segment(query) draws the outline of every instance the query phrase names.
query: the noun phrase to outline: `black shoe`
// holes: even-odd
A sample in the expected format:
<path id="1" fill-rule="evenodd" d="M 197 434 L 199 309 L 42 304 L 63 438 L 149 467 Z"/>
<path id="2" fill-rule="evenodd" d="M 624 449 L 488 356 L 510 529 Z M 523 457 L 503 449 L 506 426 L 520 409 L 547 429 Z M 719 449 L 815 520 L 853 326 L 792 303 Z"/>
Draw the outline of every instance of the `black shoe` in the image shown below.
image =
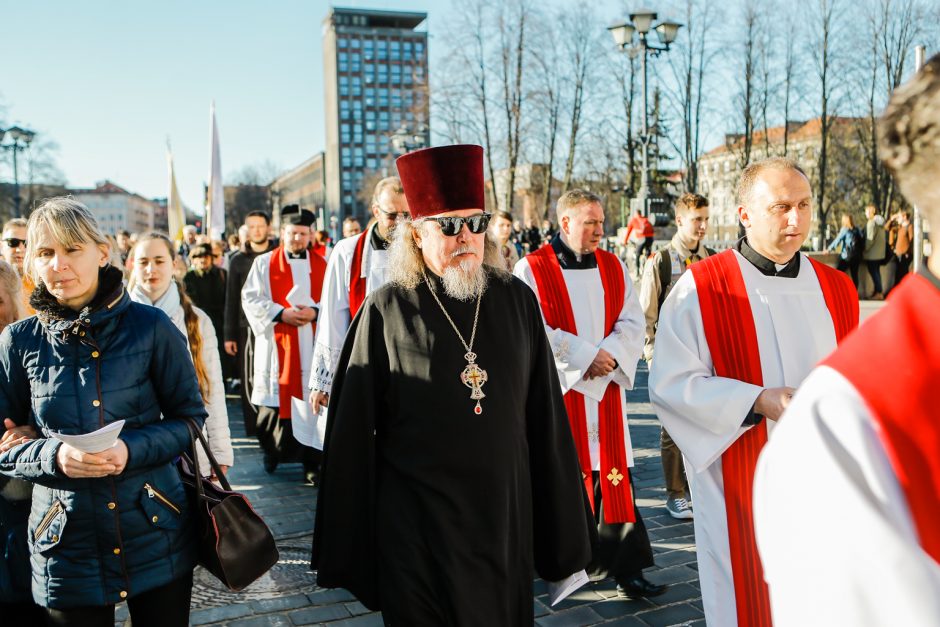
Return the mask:
<path id="1" fill-rule="evenodd" d="M 616 589 L 619 597 L 626 598 L 654 597 L 662 594 L 667 590 L 668 586 L 655 584 L 647 580 L 641 575 L 630 579 L 619 581 Z"/>
<path id="2" fill-rule="evenodd" d="M 265 472 L 269 474 L 273 474 L 276 470 L 278 465 L 278 460 L 273 456 L 266 453 L 263 458 L 263 465 Z"/>

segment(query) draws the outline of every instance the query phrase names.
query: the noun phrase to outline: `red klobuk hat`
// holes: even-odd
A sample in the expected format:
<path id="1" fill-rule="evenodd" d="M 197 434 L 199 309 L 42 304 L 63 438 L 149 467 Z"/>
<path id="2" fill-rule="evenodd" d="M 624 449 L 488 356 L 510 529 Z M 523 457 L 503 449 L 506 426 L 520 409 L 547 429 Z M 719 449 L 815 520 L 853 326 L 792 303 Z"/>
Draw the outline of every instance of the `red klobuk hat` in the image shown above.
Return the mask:
<path id="1" fill-rule="evenodd" d="M 398 158 L 396 163 L 411 215 L 416 219 L 462 209 L 484 209 L 483 148 L 478 145 L 452 145 L 423 149 L 406 154 Z"/>

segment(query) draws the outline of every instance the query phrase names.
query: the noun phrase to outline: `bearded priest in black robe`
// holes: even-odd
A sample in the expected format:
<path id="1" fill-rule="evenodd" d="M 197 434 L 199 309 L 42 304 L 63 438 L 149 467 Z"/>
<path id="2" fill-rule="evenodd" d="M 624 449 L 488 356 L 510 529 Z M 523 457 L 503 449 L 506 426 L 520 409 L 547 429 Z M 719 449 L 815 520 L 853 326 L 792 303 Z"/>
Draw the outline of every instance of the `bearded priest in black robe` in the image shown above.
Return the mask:
<path id="1" fill-rule="evenodd" d="M 349 330 L 333 383 L 311 561 L 321 587 L 347 587 L 368 609 L 381 610 L 387 625 L 532 625 L 534 575 L 554 583 L 579 574 L 591 560 L 592 523 L 557 374 L 535 296 L 529 288 L 502 269 L 495 244 L 485 236 L 489 215 L 484 213 L 483 152 L 479 146 L 445 146 L 413 152 L 396 161 L 413 220 L 398 226 L 389 252 L 390 282 L 369 296 Z"/>

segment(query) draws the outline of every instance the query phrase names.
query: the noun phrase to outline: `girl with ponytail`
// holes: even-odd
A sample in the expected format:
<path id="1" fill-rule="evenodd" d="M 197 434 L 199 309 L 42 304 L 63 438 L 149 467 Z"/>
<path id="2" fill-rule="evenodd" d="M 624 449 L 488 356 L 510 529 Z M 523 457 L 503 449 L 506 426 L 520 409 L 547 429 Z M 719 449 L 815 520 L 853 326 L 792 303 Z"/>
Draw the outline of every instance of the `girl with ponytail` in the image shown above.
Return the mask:
<path id="1" fill-rule="evenodd" d="M 197 376 L 199 387 L 209 417 L 204 426 L 211 450 L 224 471 L 235 462 L 230 435 L 221 366 L 214 327 L 207 314 L 193 304 L 182 286 L 174 276 L 175 249 L 168 237 L 161 233 L 153 232 L 140 237 L 133 250 L 134 263 L 129 286 L 131 300 L 162 309 L 186 337 Z M 209 463 L 199 446 L 196 451 L 200 456 L 200 469 L 212 472 Z"/>

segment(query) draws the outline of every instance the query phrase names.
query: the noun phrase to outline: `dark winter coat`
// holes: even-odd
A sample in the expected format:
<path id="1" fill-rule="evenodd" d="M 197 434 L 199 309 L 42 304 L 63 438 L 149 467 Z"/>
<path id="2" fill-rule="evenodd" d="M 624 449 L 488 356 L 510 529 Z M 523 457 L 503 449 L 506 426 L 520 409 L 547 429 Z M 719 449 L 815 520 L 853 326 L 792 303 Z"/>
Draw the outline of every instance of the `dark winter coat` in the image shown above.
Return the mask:
<path id="1" fill-rule="evenodd" d="M 0 473 L 33 482 L 34 486 L 28 532 L 33 577 L 32 594 L 38 604 L 55 608 L 112 604 L 167 583 L 192 571 L 196 562 L 195 537 L 188 504 L 173 460 L 190 445 L 184 416 L 203 424 L 206 414 L 185 339 L 162 310 L 131 302 L 121 283 L 121 272 L 111 266 L 101 271 L 97 296 L 79 313 L 61 307 L 41 285 L 30 300 L 38 315 L 9 325 L 0 336 L 0 416 L 34 425 L 41 436 L 0 455 Z M 76 480 L 66 477 L 57 466 L 56 455 L 61 444 L 50 433 L 79 434 L 91 432 L 119 419 L 126 421 L 120 436 L 129 452 L 126 468 L 119 476 Z"/>

